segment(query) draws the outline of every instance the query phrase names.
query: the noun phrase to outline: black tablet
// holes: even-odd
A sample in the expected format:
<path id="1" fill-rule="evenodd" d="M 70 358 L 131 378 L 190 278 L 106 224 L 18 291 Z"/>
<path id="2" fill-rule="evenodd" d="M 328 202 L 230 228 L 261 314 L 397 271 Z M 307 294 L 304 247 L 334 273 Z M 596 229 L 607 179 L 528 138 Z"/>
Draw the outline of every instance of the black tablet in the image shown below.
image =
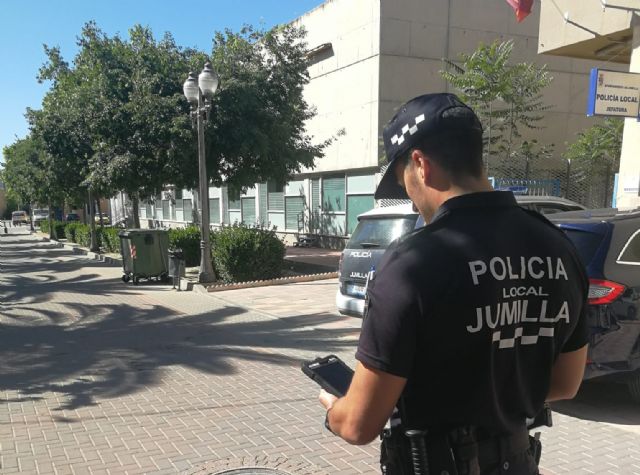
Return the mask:
<path id="1" fill-rule="evenodd" d="M 338 397 L 344 396 L 349 388 L 353 375 L 354 371 L 335 355 L 329 355 L 315 360 L 303 362 L 301 366 L 302 371 L 328 392 Z"/>

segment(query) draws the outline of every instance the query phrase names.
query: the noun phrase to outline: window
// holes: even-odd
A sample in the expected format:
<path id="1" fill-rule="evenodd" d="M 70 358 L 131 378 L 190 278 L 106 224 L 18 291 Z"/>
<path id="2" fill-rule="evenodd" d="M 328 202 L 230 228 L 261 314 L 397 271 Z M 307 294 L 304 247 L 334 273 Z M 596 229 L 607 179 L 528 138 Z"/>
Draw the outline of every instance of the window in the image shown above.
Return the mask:
<path id="1" fill-rule="evenodd" d="M 170 200 L 162 200 L 162 208 L 163 220 L 167 220 L 171 219 L 170 210 Z"/>
<path id="2" fill-rule="evenodd" d="M 358 223 L 357 218 L 361 213 L 371 210 L 375 206 L 374 195 L 376 185 L 375 174 L 362 174 L 347 176 L 347 224 L 346 234 L 353 233 Z"/>
<path id="3" fill-rule="evenodd" d="M 220 223 L 220 198 L 209 198 L 209 217 L 210 223 L 216 223 L 216 224 Z"/>
<path id="4" fill-rule="evenodd" d="M 241 197 L 241 203 L 242 221 L 247 225 L 252 226 L 256 224 L 256 212 L 255 197 Z"/>
<path id="5" fill-rule="evenodd" d="M 182 200 L 183 208 L 183 220 L 186 222 L 192 222 L 193 220 L 192 200 L 190 199 L 184 199 Z"/>
<path id="6" fill-rule="evenodd" d="M 352 234 L 358 223 L 357 217 L 358 215 L 374 208 L 375 203 L 373 195 L 349 195 L 347 198 L 347 207 L 348 211 L 347 216 L 347 234 Z"/>
<path id="7" fill-rule="evenodd" d="M 241 222 L 242 218 L 241 211 L 241 205 L 240 192 L 236 191 L 231 188 L 227 188 L 228 204 L 227 214 L 228 220 L 226 221 L 230 224 Z"/>
<path id="8" fill-rule="evenodd" d="M 324 178 L 322 181 L 322 195 L 323 199 L 322 204 L 323 211 L 326 213 L 343 212 L 345 211 L 345 177 L 336 177 L 334 178 Z"/>
<path id="9" fill-rule="evenodd" d="M 640 231 L 636 231 L 625 245 L 617 261 L 617 263 L 633 265 L 640 265 Z"/>
<path id="10" fill-rule="evenodd" d="M 267 183 L 267 205 L 269 211 L 284 211 L 284 194 L 283 185 L 272 181 Z"/>
<path id="11" fill-rule="evenodd" d="M 185 221 L 185 217 L 184 213 L 183 202 L 184 200 L 180 198 L 180 199 L 176 198 L 175 211 L 175 219 L 178 221 Z"/>
<path id="12" fill-rule="evenodd" d="M 300 196 L 289 196 L 285 198 L 285 225 L 286 229 L 293 230 L 304 231 L 304 203 L 305 205 L 304 197 Z"/>

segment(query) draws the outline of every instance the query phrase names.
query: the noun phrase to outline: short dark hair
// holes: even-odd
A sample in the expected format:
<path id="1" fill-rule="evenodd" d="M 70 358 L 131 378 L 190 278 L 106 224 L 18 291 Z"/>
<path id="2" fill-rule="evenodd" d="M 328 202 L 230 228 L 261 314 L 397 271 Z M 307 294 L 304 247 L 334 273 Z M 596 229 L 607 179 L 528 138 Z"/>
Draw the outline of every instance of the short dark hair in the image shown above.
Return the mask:
<path id="1" fill-rule="evenodd" d="M 464 126 L 463 122 L 469 121 L 467 113 L 458 116 L 454 108 L 444 112 L 443 117 L 447 114 L 447 122 L 452 122 L 451 127 L 438 133 L 425 137 L 414 147 L 410 150 L 405 159 L 407 164 L 412 152 L 417 149 L 430 158 L 450 174 L 453 180 L 459 180 L 468 177 L 480 178 L 483 171 L 483 146 L 482 129 Z M 461 127 L 456 127 L 454 123 L 460 123 Z"/>

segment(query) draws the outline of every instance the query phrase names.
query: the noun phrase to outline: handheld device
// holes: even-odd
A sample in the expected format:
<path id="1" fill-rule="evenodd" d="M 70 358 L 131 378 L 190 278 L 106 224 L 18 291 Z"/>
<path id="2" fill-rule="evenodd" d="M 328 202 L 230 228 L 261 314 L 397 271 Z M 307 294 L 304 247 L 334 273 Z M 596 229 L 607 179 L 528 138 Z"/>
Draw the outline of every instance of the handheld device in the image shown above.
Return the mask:
<path id="1" fill-rule="evenodd" d="M 354 373 L 352 369 L 344 363 L 341 359 L 334 355 L 330 355 L 309 361 L 303 362 L 301 366 L 302 372 L 312 379 L 326 391 L 335 396 L 340 397 L 345 395 L 351 382 Z"/>

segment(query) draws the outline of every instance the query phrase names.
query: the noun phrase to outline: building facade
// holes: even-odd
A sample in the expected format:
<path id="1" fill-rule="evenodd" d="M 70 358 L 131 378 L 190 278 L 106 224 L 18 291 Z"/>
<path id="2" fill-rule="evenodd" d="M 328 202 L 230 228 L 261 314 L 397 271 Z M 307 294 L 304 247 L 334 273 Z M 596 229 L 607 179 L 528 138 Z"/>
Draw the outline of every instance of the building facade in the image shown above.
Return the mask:
<path id="1" fill-rule="evenodd" d="M 306 29 L 310 63 L 309 70 L 311 80 L 305 90 L 305 97 L 318 113 L 307 125 L 307 132 L 319 142 L 332 137 L 337 138 L 313 169 L 307 169 L 284 185 L 273 183 L 258 184 L 244 194 L 233 196 L 224 188 L 210 188 L 210 220 L 213 226 L 241 221 L 276 226 L 279 231 L 291 237 L 303 232 L 343 239 L 354 230 L 358 214 L 375 206 L 373 195 L 383 160 L 382 129 L 400 104 L 421 93 L 451 91 L 440 72 L 444 67 L 443 58 L 458 59 L 460 53 L 471 53 L 482 43 L 512 39 L 514 43 L 513 61 L 546 64 L 554 80 L 545 91 L 544 101 L 553 107 L 545 114 L 544 129 L 530 132 L 539 142 L 555 144 L 558 156 L 567 142 L 593 122 L 585 116 L 589 73 L 593 61 L 572 58 L 540 57 L 538 53 L 538 24 L 541 13 L 536 9 L 523 23 L 517 23 L 513 11 L 504 0 L 329 0 L 297 19 L 294 23 Z M 197 198 L 193 191 L 168 189 L 147 203 L 140 210 L 142 222 L 164 226 L 180 226 L 193 221 Z"/>
<path id="2" fill-rule="evenodd" d="M 636 0 L 623 0 L 592 2 L 587 2 L 580 0 L 555 0 L 542 2 L 539 36 L 539 52 L 545 55 L 552 55 L 562 58 L 581 58 L 595 67 L 599 65 L 605 69 L 613 69 L 635 73 L 640 73 L 640 3 Z M 619 208 L 628 209 L 639 207 L 640 202 L 640 123 L 636 117 L 625 119 L 616 201 Z"/>

